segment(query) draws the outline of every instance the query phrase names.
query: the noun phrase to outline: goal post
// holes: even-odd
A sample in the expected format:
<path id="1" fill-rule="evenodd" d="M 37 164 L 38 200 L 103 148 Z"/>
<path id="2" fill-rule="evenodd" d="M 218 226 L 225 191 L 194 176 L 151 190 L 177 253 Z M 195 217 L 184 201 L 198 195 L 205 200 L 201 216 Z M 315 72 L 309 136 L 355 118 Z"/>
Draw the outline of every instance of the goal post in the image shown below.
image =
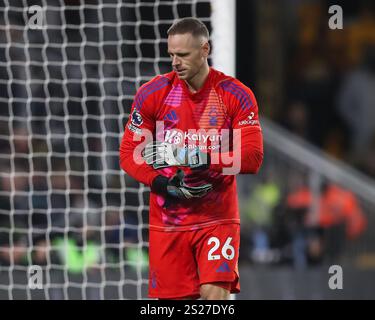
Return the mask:
<path id="1" fill-rule="evenodd" d="M 211 38 L 213 43 L 212 62 L 214 67 L 228 75 L 236 77 L 236 1 L 230 0 L 212 0 L 212 12 L 211 17 L 212 29 Z"/>

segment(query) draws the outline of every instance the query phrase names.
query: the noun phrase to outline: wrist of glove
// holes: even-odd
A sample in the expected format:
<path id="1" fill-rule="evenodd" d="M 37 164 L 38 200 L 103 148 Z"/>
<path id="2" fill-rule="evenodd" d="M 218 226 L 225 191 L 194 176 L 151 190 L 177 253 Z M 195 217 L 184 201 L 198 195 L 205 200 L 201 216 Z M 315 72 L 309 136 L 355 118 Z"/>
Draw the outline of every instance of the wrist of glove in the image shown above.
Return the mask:
<path id="1" fill-rule="evenodd" d="M 178 146 L 170 143 L 158 141 L 154 141 L 146 145 L 145 149 L 143 150 L 142 155 L 147 164 L 152 165 L 154 169 L 159 169 L 167 167 L 176 166 L 184 166 L 189 167 L 193 170 L 197 169 L 202 170 L 207 169 L 210 164 L 210 155 L 206 153 L 200 151 L 198 146 L 191 149 L 183 147 Z"/>
<path id="2" fill-rule="evenodd" d="M 173 177 L 169 178 L 160 175 L 156 177 L 153 181 L 151 186 L 151 190 L 156 193 L 164 195 L 168 195 L 174 198 L 183 199 L 199 198 L 204 196 L 212 190 L 212 184 L 205 184 L 198 186 L 188 186 L 184 181 L 184 173 L 180 168 Z"/>

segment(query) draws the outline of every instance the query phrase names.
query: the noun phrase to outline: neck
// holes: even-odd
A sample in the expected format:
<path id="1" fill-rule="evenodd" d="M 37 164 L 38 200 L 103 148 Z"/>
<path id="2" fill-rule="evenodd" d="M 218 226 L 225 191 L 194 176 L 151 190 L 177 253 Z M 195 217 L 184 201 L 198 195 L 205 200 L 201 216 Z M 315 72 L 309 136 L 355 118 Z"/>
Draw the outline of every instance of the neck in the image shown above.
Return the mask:
<path id="1" fill-rule="evenodd" d="M 204 62 L 202 66 L 199 70 L 191 79 L 187 80 L 186 81 L 187 84 L 190 91 L 194 93 L 195 92 L 202 88 L 207 77 L 209 73 L 209 66 L 207 62 Z"/>

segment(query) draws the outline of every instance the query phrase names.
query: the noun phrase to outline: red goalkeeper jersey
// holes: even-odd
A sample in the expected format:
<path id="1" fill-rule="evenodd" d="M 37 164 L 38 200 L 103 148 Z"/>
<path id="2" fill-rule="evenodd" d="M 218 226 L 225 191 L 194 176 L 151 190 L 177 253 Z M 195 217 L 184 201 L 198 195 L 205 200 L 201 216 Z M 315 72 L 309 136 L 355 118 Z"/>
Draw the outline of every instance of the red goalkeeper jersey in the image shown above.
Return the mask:
<path id="1" fill-rule="evenodd" d="M 172 177 L 177 170 L 176 166 L 157 170 L 143 162 L 138 151 L 144 147 L 146 136 L 152 135 L 152 139 L 187 146 L 202 144 L 201 151 L 211 153 L 212 165 L 206 170 L 192 170 L 187 167 L 181 167 L 185 173 L 185 181 L 188 185 L 195 186 L 210 182 L 213 186 L 213 190 L 203 197 L 186 200 L 173 200 L 151 192 L 150 199 L 150 229 L 167 231 L 178 230 L 190 230 L 217 224 L 240 223 L 235 173 L 255 173 L 259 170 L 263 157 L 263 142 L 261 128 L 258 117 L 258 108 L 256 100 L 251 90 L 239 81 L 210 67 L 208 76 L 202 88 L 195 93 L 190 92 L 185 82 L 179 79 L 175 72 L 157 76 L 142 86 L 136 94 L 120 147 L 120 164 L 124 171 L 140 182 L 150 186 L 154 178 L 158 175 Z M 216 157 L 225 140 L 230 149 Z M 222 171 L 239 165 L 239 171 Z"/>

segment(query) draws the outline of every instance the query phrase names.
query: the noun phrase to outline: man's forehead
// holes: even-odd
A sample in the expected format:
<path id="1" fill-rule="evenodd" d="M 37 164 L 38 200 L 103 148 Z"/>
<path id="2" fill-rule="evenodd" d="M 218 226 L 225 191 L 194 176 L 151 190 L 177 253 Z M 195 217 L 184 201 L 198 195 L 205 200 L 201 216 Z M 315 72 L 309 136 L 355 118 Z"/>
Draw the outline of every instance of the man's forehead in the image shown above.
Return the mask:
<path id="1" fill-rule="evenodd" d="M 190 47 L 196 46 L 201 44 L 205 42 L 203 37 L 195 37 L 190 33 L 185 33 L 183 34 L 179 34 L 169 35 L 168 38 L 168 46 L 179 47 L 179 46 Z"/>

